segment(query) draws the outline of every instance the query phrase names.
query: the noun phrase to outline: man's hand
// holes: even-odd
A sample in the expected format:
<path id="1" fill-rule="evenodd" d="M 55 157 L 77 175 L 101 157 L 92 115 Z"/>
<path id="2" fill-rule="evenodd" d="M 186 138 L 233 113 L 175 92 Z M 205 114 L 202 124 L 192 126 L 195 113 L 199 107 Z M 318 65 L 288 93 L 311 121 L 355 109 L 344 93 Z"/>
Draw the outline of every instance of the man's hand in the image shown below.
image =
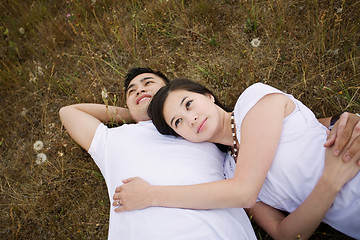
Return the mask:
<path id="1" fill-rule="evenodd" d="M 357 164 L 360 166 L 360 117 L 355 114 L 345 112 L 341 115 L 339 120 L 336 122 L 331 131 L 328 135 L 326 143 L 325 142 L 324 147 L 330 147 L 334 145 L 333 150 L 333 154 L 338 157 L 342 151 L 346 151 L 342 159 L 347 162 L 351 160 L 353 157 L 357 157 Z"/>

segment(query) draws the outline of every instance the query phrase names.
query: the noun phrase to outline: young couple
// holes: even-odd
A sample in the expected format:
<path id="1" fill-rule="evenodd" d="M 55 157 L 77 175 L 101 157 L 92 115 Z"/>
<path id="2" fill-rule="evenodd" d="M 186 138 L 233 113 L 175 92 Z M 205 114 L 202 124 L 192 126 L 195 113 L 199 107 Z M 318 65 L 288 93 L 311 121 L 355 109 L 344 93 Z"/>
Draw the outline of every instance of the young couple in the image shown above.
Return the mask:
<path id="1" fill-rule="evenodd" d="M 359 158 L 359 118 L 351 114 L 343 114 L 333 129 L 326 145 L 336 145 L 325 152 L 321 145 L 326 141 L 326 129 L 318 123 L 310 111 L 298 101 L 266 85 L 255 84 L 243 93 L 234 109 L 234 117 L 216 105 L 217 99 L 200 85 L 184 80 L 177 80 L 159 91 L 150 111 L 158 128 L 163 133 L 178 134 L 189 140 L 197 142 L 210 141 L 230 146 L 237 161 L 236 170 L 229 156 L 210 143 L 191 143 L 180 138 L 158 134 L 147 115 L 147 107 L 157 91 L 167 83 L 166 77 L 149 69 L 133 69 L 128 73 L 125 84 L 128 109 L 92 104 L 81 104 L 64 107 L 60 111 L 61 120 L 72 138 L 89 152 L 99 167 L 107 183 L 109 196 L 113 195 L 116 187 L 125 178 L 139 176 L 148 181 L 151 185 L 138 178 L 129 178 L 114 194 L 114 206 L 119 213 L 110 212 L 109 239 L 133 237 L 137 239 L 144 237 L 148 239 L 254 239 L 255 235 L 241 207 L 253 207 L 250 211 L 258 223 L 275 238 L 294 238 L 299 235 L 303 238 L 309 237 L 326 214 L 325 221 L 346 234 L 357 237 L 352 220 L 357 219 L 347 209 L 344 213 L 336 208 L 350 209 L 356 213 L 359 204 L 358 191 L 349 184 L 360 177 L 353 178 L 360 169 L 354 161 Z M 100 122 L 128 120 L 132 119 L 137 123 L 110 129 Z M 274 207 L 292 212 L 286 218 Z M 223 167 L 228 175 L 235 177 L 224 180 Z M 179 207 L 175 208 L 144 208 L 148 206 Z M 189 210 L 192 208 L 214 210 Z M 172 86 L 181 86 L 175 90 Z M 183 185 L 176 187 L 167 185 Z M 125 210 L 143 209 L 136 211 Z"/>

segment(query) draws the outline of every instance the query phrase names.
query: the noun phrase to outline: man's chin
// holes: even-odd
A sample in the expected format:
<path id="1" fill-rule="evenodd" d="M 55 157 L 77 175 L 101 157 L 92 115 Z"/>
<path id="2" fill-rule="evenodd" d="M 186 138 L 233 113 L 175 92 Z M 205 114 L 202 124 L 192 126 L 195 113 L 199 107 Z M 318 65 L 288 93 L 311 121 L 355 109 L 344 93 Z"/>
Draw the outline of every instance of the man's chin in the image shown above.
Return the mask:
<path id="1" fill-rule="evenodd" d="M 137 122 L 146 121 L 151 120 L 149 116 L 146 114 L 143 115 L 133 116 L 134 121 Z"/>

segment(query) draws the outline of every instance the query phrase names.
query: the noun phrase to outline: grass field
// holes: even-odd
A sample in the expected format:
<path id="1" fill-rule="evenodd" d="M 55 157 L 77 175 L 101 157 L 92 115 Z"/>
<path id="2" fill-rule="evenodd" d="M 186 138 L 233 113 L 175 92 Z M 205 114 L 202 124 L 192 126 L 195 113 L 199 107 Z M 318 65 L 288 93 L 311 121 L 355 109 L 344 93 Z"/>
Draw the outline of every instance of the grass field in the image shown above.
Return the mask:
<path id="1" fill-rule="evenodd" d="M 87 153 L 72 141 L 60 123 L 58 112 L 61 106 L 83 102 L 105 103 L 110 105 L 125 106 L 122 79 L 129 68 L 139 66 L 147 66 L 165 73 L 170 77 L 187 77 L 204 84 L 213 90 L 225 104 L 231 106 L 246 87 L 256 82 L 264 82 L 292 94 L 311 108 L 318 117 L 330 116 L 343 111 L 359 112 L 360 106 L 360 27 L 359 23 L 360 2 L 355 0 L 324 1 L 314 0 L 287 1 L 269 0 L 258 1 L 214 0 L 122 0 L 118 1 L 102 0 L 0 0 L 0 126 L 0 239 L 106 239 L 108 227 L 109 201 L 105 184 L 101 174 Z M 323 223 L 311 239 L 350 239 Z M 255 225 L 255 230 L 259 239 L 271 239 Z M 34 149 L 35 141 L 42 141 L 43 145 L 37 144 Z M 106 88 L 107 96 L 101 94 Z"/>

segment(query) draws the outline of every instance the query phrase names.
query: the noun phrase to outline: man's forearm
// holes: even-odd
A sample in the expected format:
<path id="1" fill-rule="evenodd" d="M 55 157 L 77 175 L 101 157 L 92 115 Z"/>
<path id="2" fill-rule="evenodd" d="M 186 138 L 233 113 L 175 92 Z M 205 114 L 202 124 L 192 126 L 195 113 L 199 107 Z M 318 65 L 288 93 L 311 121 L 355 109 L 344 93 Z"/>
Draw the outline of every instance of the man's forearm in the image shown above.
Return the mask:
<path id="1" fill-rule="evenodd" d="M 79 104 L 73 105 L 71 106 L 91 115 L 99 120 L 104 123 L 113 122 L 122 124 L 125 123 L 131 122 L 132 120 L 131 116 L 128 109 L 120 107 L 108 106 L 102 104 L 98 104 L 82 103 L 84 104 Z"/>
<path id="2" fill-rule="evenodd" d="M 331 117 L 326 117 L 328 118 L 322 118 L 318 119 L 319 122 L 327 128 L 329 128 L 330 124 Z"/>

